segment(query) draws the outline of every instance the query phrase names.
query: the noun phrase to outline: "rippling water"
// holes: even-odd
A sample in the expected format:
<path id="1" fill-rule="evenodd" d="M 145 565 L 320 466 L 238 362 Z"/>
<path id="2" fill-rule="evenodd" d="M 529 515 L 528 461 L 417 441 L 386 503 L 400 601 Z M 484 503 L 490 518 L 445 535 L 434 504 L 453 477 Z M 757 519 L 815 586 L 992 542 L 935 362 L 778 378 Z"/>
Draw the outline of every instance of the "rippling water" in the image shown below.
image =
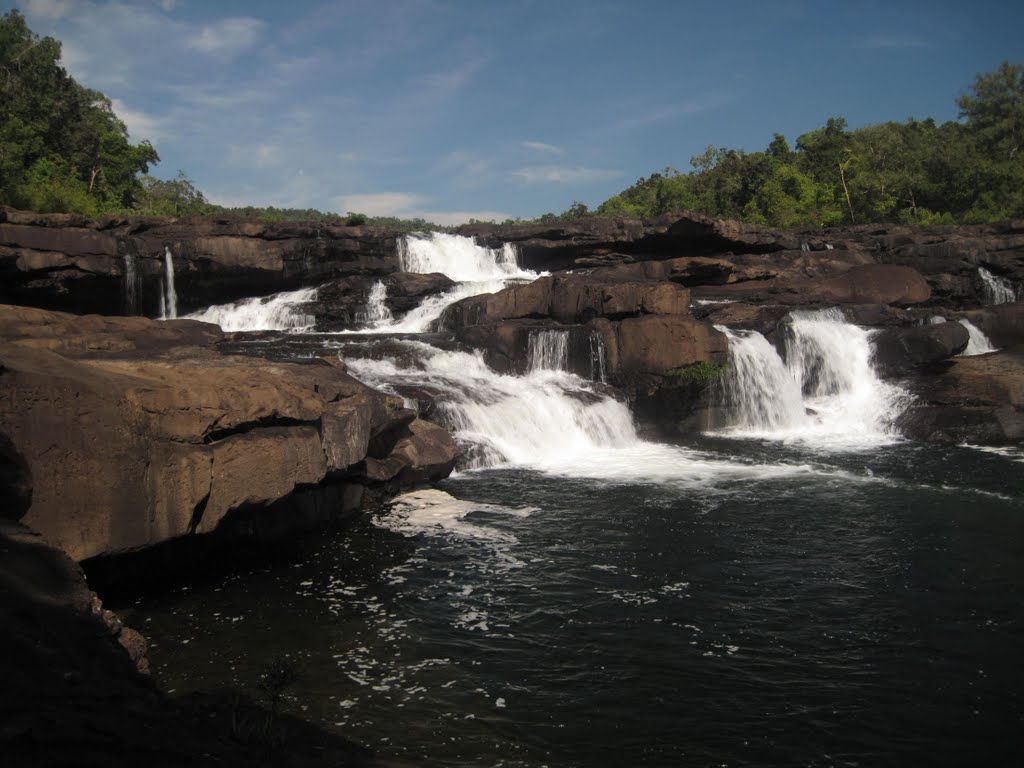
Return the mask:
<path id="1" fill-rule="evenodd" d="M 818 456 L 804 448 L 752 440 L 702 438 L 679 453 L 680 461 L 702 460 L 702 482 L 646 482 L 572 478 L 516 468 L 462 473 L 428 494 L 363 517 L 346 530 L 312 540 L 298 560 L 140 602 L 129 618 L 155 642 L 151 654 L 159 681 L 178 692 L 227 685 L 252 688 L 268 661 L 286 654 L 299 665 L 300 680 L 289 692 L 289 708 L 381 751 L 449 766 L 892 765 L 1002 764 L 1016 754 L 1024 724 L 1024 671 L 1024 474 L 1019 456 L 900 443 L 865 453 Z M 751 470 L 714 472 L 716 463 Z"/>

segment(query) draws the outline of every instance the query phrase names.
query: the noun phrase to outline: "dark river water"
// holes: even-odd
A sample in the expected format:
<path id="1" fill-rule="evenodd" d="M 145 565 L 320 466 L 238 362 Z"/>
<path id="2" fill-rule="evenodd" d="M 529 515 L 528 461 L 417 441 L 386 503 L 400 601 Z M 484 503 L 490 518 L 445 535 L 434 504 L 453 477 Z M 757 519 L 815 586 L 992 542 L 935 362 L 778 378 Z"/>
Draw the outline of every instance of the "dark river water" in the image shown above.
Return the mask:
<path id="1" fill-rule="evenodd" d="M 705 437 L 673 451 L 693 472 L 634 481 L 523 469 L 494 469 L 461 473 L 426 494 L 360 517 L 344 529 L 310 538 L 291 560 L 137 601 L 127 618 L 153 641 L 150 657 L 160 684 L 179 693 L 228 686 L 252 690 L 273 659 L 288 658 L 300 675 L 287 692 L 286 708 L 385 753 L 445 766 L 872 766 L 1017 764 L 1024 737 L 1024 470 L 1020 456 L 898 442 L 865 451 L 827 453 L 779 442 Z"/>

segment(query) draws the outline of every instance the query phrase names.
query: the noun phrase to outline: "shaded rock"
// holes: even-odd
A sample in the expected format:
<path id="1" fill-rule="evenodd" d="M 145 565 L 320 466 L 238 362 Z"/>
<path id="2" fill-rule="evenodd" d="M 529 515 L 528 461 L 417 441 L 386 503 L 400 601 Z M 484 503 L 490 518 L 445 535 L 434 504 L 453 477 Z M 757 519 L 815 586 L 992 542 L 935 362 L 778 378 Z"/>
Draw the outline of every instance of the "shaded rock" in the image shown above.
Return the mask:
<path id="1" fill-rule="evenodd" d="M 0 749 L 5 765 L 42 767 L 116 765 L 139 762 L 156 768 L 209 763 L 227 766 L 375 766 L 370 751 L 286 715 L 274 716 L 236 695 L 195 695 L 173 700 L 157 690 L 152 680 L 137 669 L 144 660 L 144 640 L 107 611 L 88 588 L 80 568 L 64 554 L 46 544 L 39 535 L 17 523 L 0 519 L 0 677 L 4 681 L 0 704 Z M 238 726 L 245 722 L 264 723 L 263 739 L 256 730 L 246 735 Z"/>
<path id="2" fill-rule="evenodd" d="M 511 319 L 548 318 L 563 324 L 584 323 L 596 317 L 619 319 L 647 314 L 689 314 L 689 292 L 678 285 L 651 281 L 635 282 L 610 282 L 588 275 L 571 274 L 540 278 L 529 284 L 510 287 L 496 293 L 472 297 L 458 302 L 447 309 L 441 320 L 442 327 L 454 330 Z"/>
<path id="3" fill-rule="evenodd" d="M 385 275 L 398 270 L 397 235 L 380 229 L 329 224 L 273 223 L 241 219 L 132 217 L 95 219 L 57 214 L 40 214 L 4 209 L 0 229 L 0 301 L 82 313 L 157 315 L 165 268 L 165 248 L 172 252 L 180 314 L 243 298 L 306 287 L 347 275 Z"/>
<path id="4" fill-rule="evenodd" d="M 688 316 L 664 316 L 653 315 L 626 319 L 600 328 L 606 350 L 608 375 L 614 381 L 640 374 L 669 374 L 680 367 L 699 362 L 724 363 L 727 355 L 727 340 L 724 334 L 714 329 L 711 325 Z"/>
<path id="5" fill-rule="evenodd" d="M 32 501 L 22 520 L 76 559 L 144 547 L 178 536 L 213 531 L 229 516 L 253 508 L 263 509 L 303 489 L 327 484 L 363 485 L 369 482 L 362 460 L 375 449 L 386 459 L 404 437 L 414 414 L 403 407 L 401 399 L 371 390 L 325 359 L 308 364 L 282 363 L 220 354 L 210 345 L 161 347 L 166 335 L 176 331 L 193 340 L 219 338 L 204 335 L 211 326 L 187 321 L 160 323 L 139 318 L 104 319 L 105 333 L 97 332 L 93 318 L 81 318 L 82 334 L 75 335 L 77 319 L 38 310 L 0 307 L 0 326 L 13 332 L 0 346 L 0 381 L 6 396 L 0 403 L 0 431 L 24 462 L 32 477 Z M 441 478 L 441 467 L 416 465 L 407 476 Z M 405 455 L 395 457 L 404 470 Z"/>
<path id="6" fill-rule="evenodd" d="M 1024 343 L 1024 301 L 1014 303 L 991 306 L 962 313 L 964 317 L 985 333 L 992 343 L 999 347 L 1005 347 Z"/>
<path id="7" fill-rule="evenodd" d="M 443 274 L 425 274 L 397 272 L 383 277 L 354 276 L 328 282 L 318 287 L 316 300 L 304 305 L 303 311 L 314 316 L 316 320 L 316 329 L 320 331 L 336 331 L 361 327 L 366 324 L 368 303 L 371 291 L 377 282 L 382 282 L 386 289 L 384 304 L 395 318 L 399 318 L 422 303 L 427 297 L 441 293 L 453 287 L 455 282 Z"/>
<path id="8" fill-rule="evenodd" d="M 1019 346 L 983 356 L 959 357 L 949 361 L 948 368 L 939 375 L 914 379 L 907 382 L 918 399 L 901 417 L 899 427 L 907 437 L 941 443 L 1005 444 L 1024 441 L 1024 346 Z"/>
<path id="9" fill-rule="evenodd" d="M 955 322 L 945 322 L 940 324 L 888 329 L 872 336 L 871 341 L 874 352 L 873 362 L 876 369 L 882 376 L 893 376 L 908 373 L 915 370 L 925 370 L 964 351 L 969 341 L 969 334 L 962 324 Z"/>

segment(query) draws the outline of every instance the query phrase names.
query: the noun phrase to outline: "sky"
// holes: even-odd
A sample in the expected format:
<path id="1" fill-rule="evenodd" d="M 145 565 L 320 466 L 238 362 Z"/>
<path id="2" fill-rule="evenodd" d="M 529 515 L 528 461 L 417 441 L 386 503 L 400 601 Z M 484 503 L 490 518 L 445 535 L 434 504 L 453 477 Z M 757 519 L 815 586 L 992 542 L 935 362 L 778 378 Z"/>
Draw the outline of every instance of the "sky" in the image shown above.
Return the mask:
<path id="1" fill-rule="evenodd" d="M 37 34 L 53 36 L 63 43 L 63 65 L 76 80 L 109 96 L 134 141 L 149 139 L 162 157 L 152 175 L 170 179 L 182 170 L 211 201 L 227 206 L 258 205 L 425 218 L 444 225 L 477 219 L 529 218 L 566 209 L 576 200 L 593 207 L 641 178 L 669 166 L 688 171 L 690 158 L 710 145 L 753 151 L 764 149 L 776 131 L 794 139 L 837 115 L 852 127 L 912 117 L 957 120 L 956 97 L 967 91 L 977 74 L 993 70 L 1004 60 L 1024 62 L 1024 2 L 769 1 L 434 0 L 0 0 L 0 13 L 17 7 Z"/>

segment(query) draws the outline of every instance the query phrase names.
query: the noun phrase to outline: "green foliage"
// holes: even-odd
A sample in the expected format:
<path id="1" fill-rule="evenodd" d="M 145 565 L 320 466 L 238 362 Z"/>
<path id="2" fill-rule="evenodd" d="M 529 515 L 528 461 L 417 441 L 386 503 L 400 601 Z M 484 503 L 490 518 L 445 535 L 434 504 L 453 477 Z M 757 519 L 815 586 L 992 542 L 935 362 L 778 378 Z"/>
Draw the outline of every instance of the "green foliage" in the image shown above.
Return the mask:
<path id="1" fill-rule="evenodd" d="M 211 212 L 215 207 L 210 205 L 203 194 L 186 175 L 183 171 L 179 171 L 175 178 L 167 181 L 156 179 L 147 175 L 141 178 L 142 191 L 136 205 L 136 212 L 143 215 L 166 216 L 178 217 L 200 215 Z"/>
<path id="2" fill-rule="evenodd" d="M 683 209 L 780 228 L 828 226 L 850 222 L 981 223 L 1024 216 L 1024 64 L 1003 63 L 994 73 L 978 75 L 969 93 L 957 99 L 963 121 L 937 125 L 933 119 L 883 123 L 850 131 L 844 118 L 831 116 L 823 126 L 798 136 L 793 150 L 783 135 L 776 133 L 765 151 L 752 153 L 712 146 L 690 159 L 693 172 L 682 174 L 670 168 L 637 181 L 634 185 L 603 202 L 596 210 L 601 215 L 643 218 Z"/>
<path id="3" fill-rule="evenodd" d="M 718 380 L 727 373 L 728 369 L 727 365 L 701 361 L 670 370 L 667 375 L 680 381 L 700 383 L 706 383 Z"/>
<path id="4" fill-rule="evenodd" d="M 0 17 L 0 203 L 46 211 L 70 211 L 91 215 L 132 209 L 143 191 L 140 178 L 160 157 L 146 140 L 136 146 L 129 142 L 126 126 L 115 116 L 109 99 L 99 92 L 82 87 L 59 65 L 61 46 L 57 40 L 32 34 L 20 12 L 13 10 Z"/>
<path id="5" fill-rule="evenodd" d="M 349 212 L 346 217 L 346 221 L 345 222 L 347 226 L 355 226 L 367 224 L 367 218 L 366 214 Z"/>

